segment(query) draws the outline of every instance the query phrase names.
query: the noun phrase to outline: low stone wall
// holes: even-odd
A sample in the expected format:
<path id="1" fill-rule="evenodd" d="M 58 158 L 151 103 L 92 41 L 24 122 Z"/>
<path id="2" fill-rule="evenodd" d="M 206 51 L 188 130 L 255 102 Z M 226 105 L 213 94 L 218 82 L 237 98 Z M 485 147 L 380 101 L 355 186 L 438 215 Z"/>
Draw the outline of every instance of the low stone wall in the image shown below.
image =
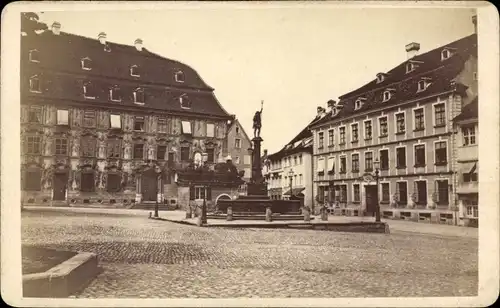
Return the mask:
<path id="1" fill-rule="evenodd" d="M 68 296 L 81 290 L 102 271 L 98 266 L 97 256 L 92 253 L 79 253 L 79 254 L 45 272 L 32 274 L 23 275 L 23 297 L 59 298 Z"/>
<path id="2" fill-rule="evenodd" d="M 377 233 L 390 233 L 389 227 L 386 223 L 382 223 L 371 222 L 373 223 L 365 222 L 358 223 L 335 223 L 337 224 L 325 223 L 326 224 L 317 223 L 313 224 L 313 229 L 318 230 L 322 230 L 342 232 L 354 232 Z"/>

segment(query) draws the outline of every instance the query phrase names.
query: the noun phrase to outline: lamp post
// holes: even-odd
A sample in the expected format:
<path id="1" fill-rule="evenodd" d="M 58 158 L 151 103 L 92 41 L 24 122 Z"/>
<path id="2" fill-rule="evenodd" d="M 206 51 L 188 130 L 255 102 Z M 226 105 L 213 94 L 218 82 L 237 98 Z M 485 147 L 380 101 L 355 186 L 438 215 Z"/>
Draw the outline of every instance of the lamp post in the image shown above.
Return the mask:
<path id="1" fill-rule="evenodd" d="M 293 185 L 292 187 L 293 181 L 293 177 L 294 173 L 293 169 L 290 169 L 288 173 L 288 175 L 290 179 L 290 200 L 292 199 L 293 193 Z"/>
<path id="2" fill-rule="evenodd" d="M 376 185 L 376 205 L 375 220 L 376 222 L 380 222 L 380 212 L 379 193 L 379 174 L 380 162 L 377 157 L 374 162 L 375 173 Z"/>
<path id="3" fill-rule="evenodd" d="M 158 196 L 158 192 L 162 193 L 161 192 L 161 182 L 160 178 L 161 170 L 158 166 L 156 166 L 155 170 L 157 182 L 157 188 L 155 202 L 155 206 L 154 217 L 157 218 L 159 217 L 159 209 Z"/>
<path id="4" fill-rule="evenodd" d="M 204 196 L 203 200 L 201 218 L 201 222 L 202 224 L 206 224 L 207 222 L 207 215 L 206 200 L 207 190 L 207 186 L 208 185 L 204 184 Z M 207 163 L 208 159 L 208 153 L 204 152 L 202 155 L 202 159 L 204 167 Z M 204 170 L 201 171 L 204 172 Z"/>

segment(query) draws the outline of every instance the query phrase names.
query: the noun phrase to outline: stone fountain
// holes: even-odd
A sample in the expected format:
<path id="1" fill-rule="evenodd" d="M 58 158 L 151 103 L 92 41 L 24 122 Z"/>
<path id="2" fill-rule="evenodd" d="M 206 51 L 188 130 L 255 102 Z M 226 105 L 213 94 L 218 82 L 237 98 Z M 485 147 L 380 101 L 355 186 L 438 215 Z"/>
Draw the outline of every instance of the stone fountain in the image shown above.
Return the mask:
<path id="1" fill-rule="evenodd" d="M 269 216 L 272 215 L 272 219 L 300 220 L 302 218 L 300 201 L 296 200 L 271 200 L 267 193 L 267 185 L 262 174 L 261 144 L 263 140 L 260 136 L 261 124 L 261 116 L 263 109 L 261 104 L 261 110 L 256 112 L 253 120 L 254 136 L 252 140 L 253 148 L 251 148 L 252 162 L 252 171 L 250 180 L 247 184 L 247 195 L 240 196 L 236 199 L 230 200 L 219 200 L 217 207 L 217 212 L 222 214 L 210 215 L 213 218 L 219 218 L 226 217 L 232 214 L 234 219 L 263 219 L 270 220 Z M 224 214 L 229 212 L 229 215 Z"/>

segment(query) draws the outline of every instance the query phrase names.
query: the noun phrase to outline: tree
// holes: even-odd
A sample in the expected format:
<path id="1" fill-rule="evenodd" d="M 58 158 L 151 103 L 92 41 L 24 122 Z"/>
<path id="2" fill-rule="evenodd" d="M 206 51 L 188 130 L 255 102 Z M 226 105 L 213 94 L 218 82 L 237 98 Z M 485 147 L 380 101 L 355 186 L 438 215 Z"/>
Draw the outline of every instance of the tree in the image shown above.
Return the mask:
<path id="1" fill-rule="evenodd" d="M 47 25 L 45 23 L 39 22 L 39 17 L 36 13 L 32 12 L 23 12 L 25 13 L 21 13 L 21 31 L 26 33 L 29 34 L 27 35 L 32 34 L 36 31 L 44 30 L 48 29 Z"/>

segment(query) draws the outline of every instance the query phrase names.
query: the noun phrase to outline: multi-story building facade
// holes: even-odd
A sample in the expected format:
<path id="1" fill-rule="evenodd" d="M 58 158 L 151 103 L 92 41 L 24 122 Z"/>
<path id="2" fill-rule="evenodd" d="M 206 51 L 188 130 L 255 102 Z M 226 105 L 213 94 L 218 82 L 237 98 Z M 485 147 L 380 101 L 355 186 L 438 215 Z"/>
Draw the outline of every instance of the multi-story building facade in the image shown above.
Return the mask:
<path id="1" fill-rule="evenodd" d="M 207 154 L 209 163 L 213 165 L 222 155 L 222 147 L 227 135 L 227 122 L 232 118 L 217 101 L 212 88 L 205 83 L 194 69 L 180 62 L 168 59 L 147 50 L 139 38 L 130 46 L 108 42 L 105 33 L 99 33 L 97 40 L 60 31 L 61 25 L 55 22 L 50 30 L 39 33 L 24 33 L 21 39 L 21 131 L 22 145 L 22 201 L 26 203 L 61 203 L 65 204 L 84 203 L 107 203 L 126 204 L 157 201 L 174 203 L 182 199 L 189 199 L 190 189 L 177 190 L 175 171 L 194 163 L 199 164 L 203 153 Z M 208 195 L 199 189 L 194 195 Z"/>
<path id="2" fill-rule="evenodd" d="M 477 97 L 471 103 L 464 107 L 462 111 L 458 116 L 454 118 L 454 122 L 456 129 L 456 139 L 455 143 L 457 146 L 457 167 L 456 171 L 457 181 L 457 191 L 459 207 L 459 224 L 467 226 L 478 226 L 478 174 L 479 170 L 478 153 L 478 98 Z"/>
<path id="3" fill-rule="evenodd" d="M 477 35 L 473 34 L 464 38 L 419 55 L 419 44 L 413 43 L 406 46 L 409 59 L 386 73 L 378 73 L 373 81 L 341 97 L 339 102 L 329 101 L 327 110 L 318 106 L 318 120 L 311 125 L 314 138 L 313 154 L 314 174 L 314 193 L 318 203 L 330 202 L 346 209 L 345 213 L 362 214 L 366 212 L 367 203 L 377 197 L 377 191 L 384 216 L 404 219 L 454 222 L 457 216 L 456 191 L 457 185 L 454 173 L 457 167 L 452 119 L 460 113 L 462 108 L 470 103 L 477 94 Z M 365 175 L 374 175 L 374 161 L 380 162 L 378 188 L 375 177 Z"/>
<path id="4" fill-rule="evenodd" d="M 252 162 L 252 158 L 248 148 L 252 148 L 252 144 L 250 139 L 241 125 L 237 118 L 231 121 L 231 122 L 228 128 L 227 139 L 227 143 L 225 146 L 226 151 L 225 155 L 231 156 L 233 164 L 240 170 L 245 171 L 244 176 L 242 180 L 249 181 L 251 176 Z"/>
<path id="5" fill-rule="evenodd" d="M 292 195 L 304 200 L 304 205 L 312 208 L 313 204 L 312 159 L 312 147 L 313 139 L 310 130 L 306 127 L 284 147 L 279 151 L 267 156 L 265 164 L 266 171 L 264 175 L 268 184 L 268 194 L 271 199 L 289 199 Z"/>

